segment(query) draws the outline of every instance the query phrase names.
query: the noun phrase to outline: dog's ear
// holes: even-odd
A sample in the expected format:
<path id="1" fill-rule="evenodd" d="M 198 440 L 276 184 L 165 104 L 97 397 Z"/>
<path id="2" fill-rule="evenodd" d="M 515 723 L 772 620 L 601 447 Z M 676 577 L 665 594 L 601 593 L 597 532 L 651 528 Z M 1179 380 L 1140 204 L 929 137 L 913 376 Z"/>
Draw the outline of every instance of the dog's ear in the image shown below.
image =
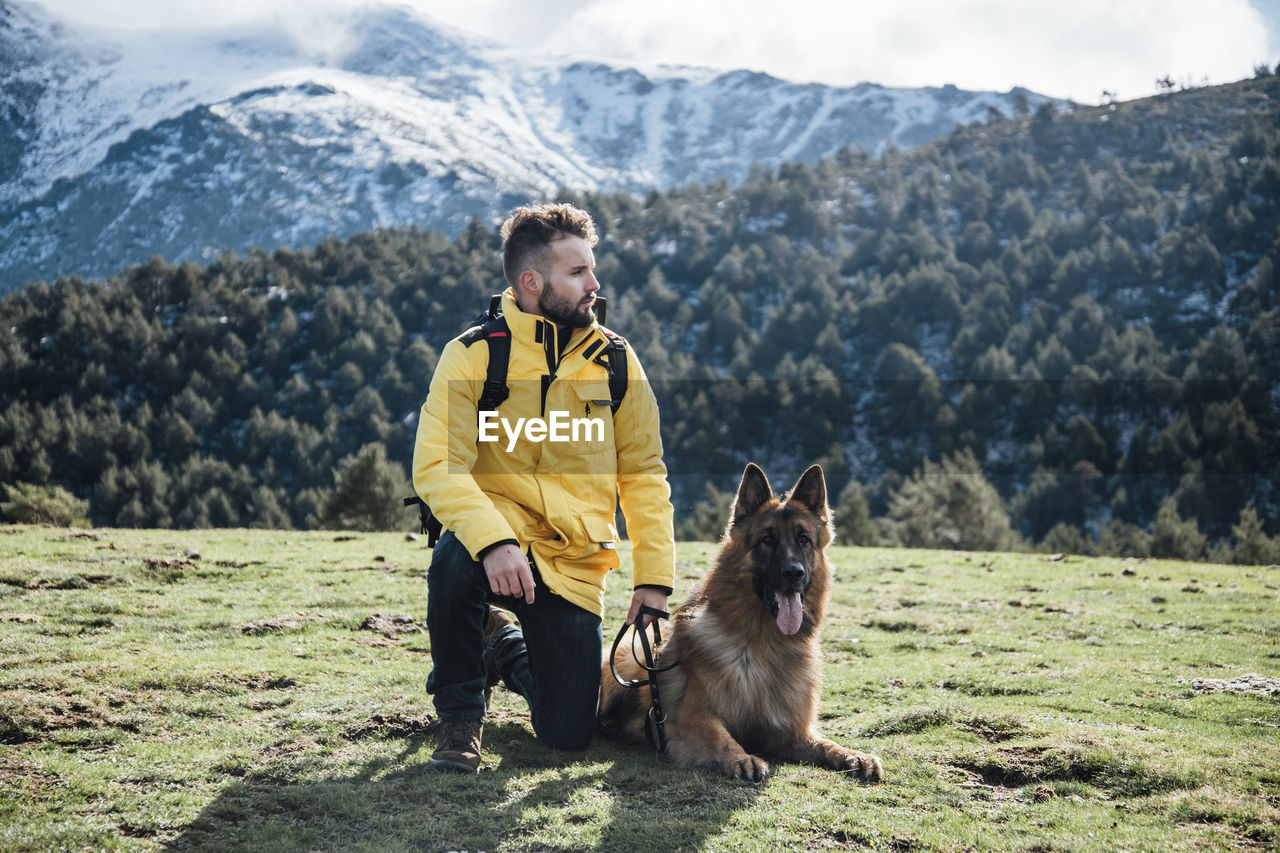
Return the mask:
<path id="1" fill-rule="evenodd" d="M 805 471 L 801 476 L 787 497 L 788 502 L 795 501 L 805 506 L 811 511 L 825 524 L 828 520 L 827 496 L 824 475 L 820 465 L 815 464 Z"/>
<path id="2" fill-rule="evenodd" d="M 763 471 L 753 463 L 748 463 L 744 471 L 730 515 L 731 519 L 731 527 L 756 511 L 774 497 L 770 485 Z"/>

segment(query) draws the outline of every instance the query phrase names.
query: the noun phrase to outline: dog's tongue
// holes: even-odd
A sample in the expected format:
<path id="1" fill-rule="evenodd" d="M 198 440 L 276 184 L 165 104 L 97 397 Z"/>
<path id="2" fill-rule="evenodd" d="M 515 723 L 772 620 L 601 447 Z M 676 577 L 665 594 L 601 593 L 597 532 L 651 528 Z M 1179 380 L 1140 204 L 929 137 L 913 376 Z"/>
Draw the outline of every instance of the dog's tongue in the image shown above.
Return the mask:
<path id="1" fill-rule="evenodd" d="M 796 591 L 777 593 L 778 607 L 777 625 L 782 633 L 789 636 L 797 633 L 801 626 L 803 615 L 803 607 L 800 594 Z"/>

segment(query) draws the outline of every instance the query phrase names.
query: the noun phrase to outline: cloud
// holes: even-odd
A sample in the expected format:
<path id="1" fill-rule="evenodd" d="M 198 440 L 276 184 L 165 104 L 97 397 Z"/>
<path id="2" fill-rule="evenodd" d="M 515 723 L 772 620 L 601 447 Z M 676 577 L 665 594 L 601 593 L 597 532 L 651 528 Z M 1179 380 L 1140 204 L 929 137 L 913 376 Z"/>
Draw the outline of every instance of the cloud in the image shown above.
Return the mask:
<path id="1" fill-rule="evenodd" d="M 186 32 L 219 31 L 242 26 L 269 26 L 274 34 L 282 36 L 296 54 L 321 62 L 337 62 L 356 44 L 349 28 L 343 24 L 351 8 L 362 4 L 356 0 L 87 0 L 43 0 L 42 5 L 55 16 L 71 24 L 117 31 L 173 31 Z"/>
<path id="2" fill-rule="evenodd" d="M 1170 74 L 1179 83 L 1224 82 L 1249 76 L 1257 62 L 1274 63 L 1279 0 L 1074 0 L 788 0 L 542 0 L 402 0 L 441 21 L 537 52 L 595 56 L 633 64 L 671 63 L 760 70 L 786 79 L 848 85 L 869 81 L 895 86 L 939 86 L 950 82 L 967 89 L 1007 90 L 1018 85 L 1055 96 L 1095 103 L 1104 88 L 1128 99 L 1154 92 L 1156 79 Z M 46 5 L 57 14 L 101 25 L 160 28 L 226 25 L 271 18 L 284 23 L 315 20 L 315 3 L 301 0 L 48 0 Z M 362 4 L 361 0 L 326 0 L 339 9 Z"/>
<path id="3" fill-rule="evenodd" d="M 561 51 L 591 49 L 634 61 L 678 62 L 761 69 L 790 79 L 852 84 L 869 80 L 897 86 L 939 85 L 950 82 L 965 88 L 1006 90 L 1018 84 L 1053 95 L 1095 101 L 1104 87 L 1131 98 L 1153 91 L 1155 79 L 1165 74 L 1199 83 L 1204 76 L 1217 83 L 1250 75 L 1253 64 L 1266 58 L 1267 38 L 1261 15 L 1245 0 L 1220 0 L 1211 6 L 1197 0 L 974 0 L 897 0 L 893 2 L 827 2 L 823 0 L 742 0 L 729 4 L 672 0 L 596 0 L 560 26 L 549 44 Z"/>
<path id="4" fill-rule="evenodd" d="M 1261 15 L 1265 23 L 1268 34 L 1268 59 L 1273 69 L 1280 56 L 1280 0 L 1251 0 L 1251 4 Z"/>
<path id="5" fill-rule="evenodd" d="M 131 29 L 196 29 L 234 25 L 267 18 L 277 13 L 288 13 L 291 5 L 299 7 L 303 4 L 276 0 L 174 0 L 170 2 L 163 0 L 40 0 L 39 4 L 56 16 L 74 22 L 99 27 Z"/>

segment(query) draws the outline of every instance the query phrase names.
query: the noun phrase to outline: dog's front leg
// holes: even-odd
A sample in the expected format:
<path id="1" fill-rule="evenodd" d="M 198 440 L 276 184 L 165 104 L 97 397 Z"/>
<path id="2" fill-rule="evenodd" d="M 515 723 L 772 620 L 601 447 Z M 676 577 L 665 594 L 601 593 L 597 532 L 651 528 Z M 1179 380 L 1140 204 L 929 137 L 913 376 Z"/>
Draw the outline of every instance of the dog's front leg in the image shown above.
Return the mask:
<path id="1" fill-rule="evenodd" d="M 882 776 L 882 767 L 879 758 L 875 755 L 853 751 L 810 731 L 808 738 L 794 744 L 783 757 L 794 760 L 848 773 L 862 781 L 874 784 L 880 783 Z"/>
<path id="2" fill-rule="evenodd" d="M 696 767 L 717 769 L 730 778 L 740 778 L 757 783 L 762 782 L 768 777 L 770 770 L 768 763 L 756 756 L 748 754 L 733 737 L 719 718 L 709 713 L 682 714 L 678 725 L 671 733 L 669 752 L 678 766 L 689 768 Z"/>

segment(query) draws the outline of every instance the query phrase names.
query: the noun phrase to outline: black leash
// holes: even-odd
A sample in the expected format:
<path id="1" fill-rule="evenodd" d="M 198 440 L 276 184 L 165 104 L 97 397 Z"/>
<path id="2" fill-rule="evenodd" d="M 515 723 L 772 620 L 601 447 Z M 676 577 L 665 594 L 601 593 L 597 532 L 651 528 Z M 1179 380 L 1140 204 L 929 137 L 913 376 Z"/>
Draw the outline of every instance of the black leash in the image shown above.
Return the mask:
<path id="1" fill-rule="evenodd" d="M 624 623 L 617 635 L 610 652 L 610 670 L 617 683 L 627 689 L 636 689 L 646 685 L 650 686 L 651 704 L 646 720 L 645 734 L 650 747 L 664 753 L 668 745 L 665 729 L 666 716 L 661 707 L 657 674 L 671 670 L 679 664 L 678 660 L 660 667 L 655 664 L 654 651 L 661 646 L 662 639 L 658 620 L 668 618 L 670 614 L 666 611 L 641 604 L 638 617 L 646 615 L 654 617 L 652 621 L 655 637 L 651 647 L 646 630 L 637 625 L 635 633 L 639 636 L 645 659 L 642 663 L 635 654 L 634 637 L 632 643 L 632 652 L 634 661 L 650 675 L 647 679 L 623 680 L 616 667 L 616 654 L 623 637 L 630 626 Z"/>

